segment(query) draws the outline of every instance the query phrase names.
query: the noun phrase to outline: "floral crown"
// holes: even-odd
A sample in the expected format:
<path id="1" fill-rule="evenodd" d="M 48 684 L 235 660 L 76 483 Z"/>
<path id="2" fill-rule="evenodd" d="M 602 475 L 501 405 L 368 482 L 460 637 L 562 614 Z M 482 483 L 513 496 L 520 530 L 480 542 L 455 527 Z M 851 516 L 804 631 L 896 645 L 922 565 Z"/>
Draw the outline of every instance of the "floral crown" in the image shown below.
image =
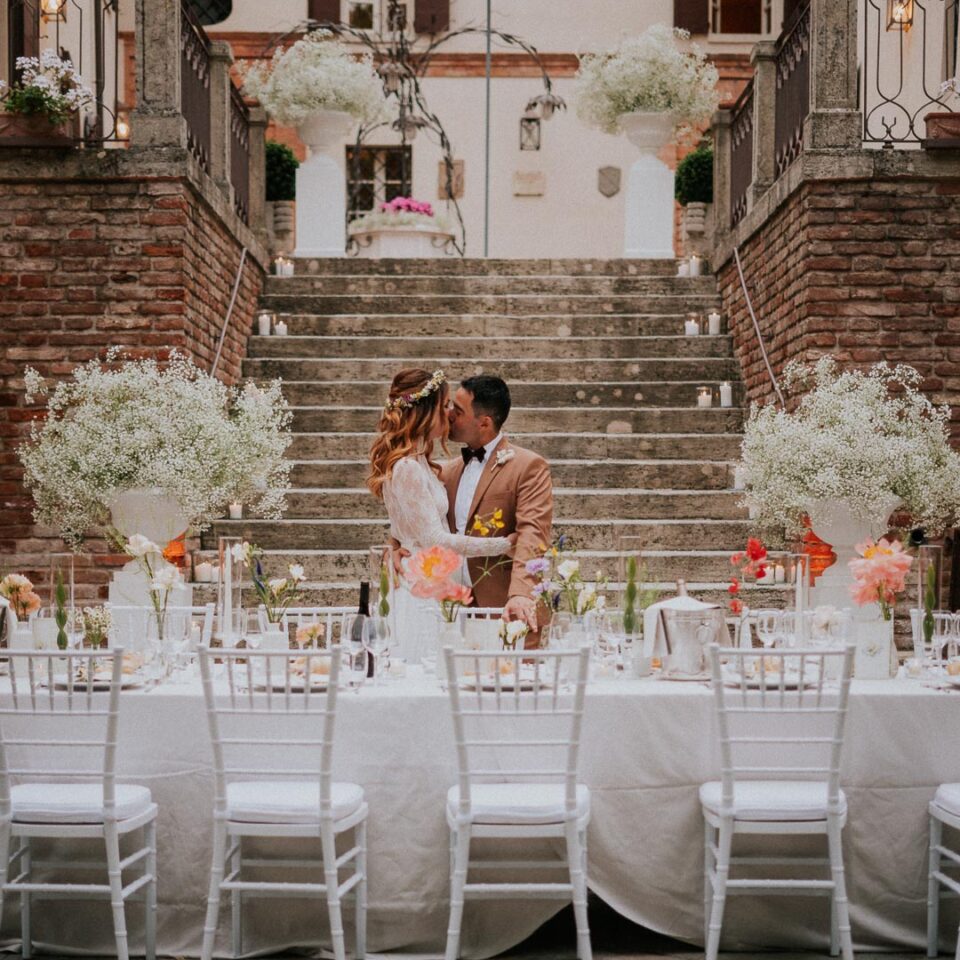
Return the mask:
<path id="1" fill-rule="evenodd" d="M 407 409 L 438 390 L 442 384 L 448 381 L 443 370 L 436 370 L 424 387 L 414 393 L 406 393 L 394 398 L 388 399 L 384 408 L 388 410 L 399 409 Z"/>

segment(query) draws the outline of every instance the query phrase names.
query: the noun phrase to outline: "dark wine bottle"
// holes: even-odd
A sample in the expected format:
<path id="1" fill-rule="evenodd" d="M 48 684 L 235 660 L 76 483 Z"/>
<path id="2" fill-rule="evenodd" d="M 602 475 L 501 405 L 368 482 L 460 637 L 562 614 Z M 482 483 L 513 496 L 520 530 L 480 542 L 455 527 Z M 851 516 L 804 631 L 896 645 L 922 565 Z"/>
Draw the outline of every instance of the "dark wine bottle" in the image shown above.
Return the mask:
<path id="1" fill-rule="evenodd" d="M 360 618 L 369 618 L 370 614 L 369 604 L 370 594 L 370 582 L 361 580 L 359 602 L 357 616 L 353 623 L 352 634 L 350 639 L 353 644 L 362 645 L 363 639 L 363 628 L 365 620 Z M 374 657 L 367 651 L 367 677 L 374 677 Z"/>

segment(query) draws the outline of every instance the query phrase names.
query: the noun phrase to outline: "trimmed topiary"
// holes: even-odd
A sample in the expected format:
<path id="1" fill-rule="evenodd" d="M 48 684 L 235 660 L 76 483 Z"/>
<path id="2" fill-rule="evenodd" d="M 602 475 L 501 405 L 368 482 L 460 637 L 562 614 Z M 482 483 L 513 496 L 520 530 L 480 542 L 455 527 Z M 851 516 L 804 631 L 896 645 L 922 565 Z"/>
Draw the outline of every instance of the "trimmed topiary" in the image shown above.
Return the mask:
<path id="1" fill-rule="evenodd" d="M 685 156 L 678 164 L 675 175 L 675 197 L 683 207 L 692 202 L 712 203 L 713 199 L 713 151 L 710 146 L 704 145 Z"/>
<path id="2" fill-rule="evenodd" d="M 266 145 L 266 201 L 290 201 L 295 199 L 296 187 L 296 181 L 295 177 L 299 162 L 291 148 L 278 142 L 267 140 Z"/>

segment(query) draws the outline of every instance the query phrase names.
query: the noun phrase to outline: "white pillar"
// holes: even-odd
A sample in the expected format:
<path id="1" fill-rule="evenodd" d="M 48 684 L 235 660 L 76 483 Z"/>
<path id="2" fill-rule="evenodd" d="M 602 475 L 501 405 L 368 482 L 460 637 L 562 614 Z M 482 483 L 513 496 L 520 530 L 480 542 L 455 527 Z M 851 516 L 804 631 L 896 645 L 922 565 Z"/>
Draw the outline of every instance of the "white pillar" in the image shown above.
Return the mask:
<path id="1" fill-rule="evenodd" d="M 345 231 L 346 199 L 345 167 L 343 155 L 343 140 L 355 122 L 352 116 L 342 111 L 321 111 L 299 126 L 298 133 L 308 148 L 308 159 L 298 167 L 296 174 L 296 243 L 295 257 L 341 257 L 345 255 L 346 235 Z"/>
<path id="2" fill-rule="evenodd" d="M 672 138 L 674 123 L 670 114 L 634 113 L 621 116 L 621 125 L 628 138 L 639 149 L 641 156 L 633 164 L 628 174 L 625 202 L 625 233 L 624 256 L 628 258 L 672 259 L 675 255 L 673 244 L 674 224 L 674 172 L 657 157 L 660 150 Z"/>

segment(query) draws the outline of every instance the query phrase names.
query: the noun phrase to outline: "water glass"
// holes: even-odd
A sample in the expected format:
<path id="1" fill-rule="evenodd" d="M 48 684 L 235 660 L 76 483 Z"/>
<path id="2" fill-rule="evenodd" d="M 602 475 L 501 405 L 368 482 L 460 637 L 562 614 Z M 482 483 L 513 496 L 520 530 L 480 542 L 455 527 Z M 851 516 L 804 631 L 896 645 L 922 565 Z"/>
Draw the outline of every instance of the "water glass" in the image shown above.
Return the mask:
<path id="1" fill-rule="evenodd" d="M 340 675 L 343 687 L 358 692 L 367 678 L 368 656 L 367 648 L 362 642 L 358 644 L 346 640 L 341 646 L 341 662 Z"/>
<path id="2" fill-rule="evenodd" d="M 392 634 L 388 618 L 376 616 L 369 617 L 364 630 L 364 643 L 374 662 L 374 685 L 378 686 L 382 684 L 386 667 L 388 661 L 383 661 L 392 647 Z"/>

